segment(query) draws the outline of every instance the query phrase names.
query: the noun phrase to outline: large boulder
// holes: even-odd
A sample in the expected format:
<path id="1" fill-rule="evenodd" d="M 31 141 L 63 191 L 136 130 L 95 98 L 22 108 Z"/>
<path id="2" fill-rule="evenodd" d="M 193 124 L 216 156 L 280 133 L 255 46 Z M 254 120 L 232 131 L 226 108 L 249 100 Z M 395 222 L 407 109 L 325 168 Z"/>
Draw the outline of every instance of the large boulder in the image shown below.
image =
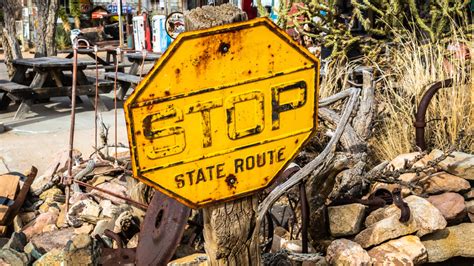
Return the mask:
<path id="1" fill-rule="evenodd" d="M 398 239 L 392 240 L 375 247 L 368 252 L 369 256 L 373 258 L 375 265 L 398 265 L 415 264 L 419 264 L 423 263 L 427 261 L 427 253 L 426 249 L 423 245 L 418 237 L 413 235 L 409 235 Z"/>
<path id="2" fill-rule="evenodd" d="M 448 192 L 438 195 L 429 196 L 427 200 L 431 203 L 441 212 L 443 216 L 448 222 L 462 220 L 466 215 L 466 211 L 464 197 L 456 193 Z"/>
<path id="3" fill-rule="evenodd" d="M 422 238 L 422 244 L 426 247 L 428 255 L 428 262 L 441 262 L 453 257 L 461 256 L 474 258 L 474 223 L 464 223 L 458 225 L 449 227 L 426 236 Z"/>
<path id="4" fill-rule="evenodd" d="M 474 154 L 469 154 L 461 152 L 452 152 L 446 159 L 442 161 L 438 164 L 443 170 L 447 172 L 469 180 L 474 180 Z M 434 159 L 440 157 L 444 153 L 439 150 L 433 150 L 429 156 Z"/>
<path id="5" fill-rule="evenodd" d="M 420 181 L 420 185 L 421 185 L 424 193 L 429 194 L 436 194 L 446 192 L 457 192 L 466 191 L 470 189 L 471 187 L 468 181 L 464 179 L 454 175 L 444 172 L 440 172 L 429 176 Z"/>
<path id="6" fill-rule="evenodd" d="M 353 204 L 344 205 L 338 206 L 334 206 L 328 207 L 329 225 L 330 231 L 332 236 L 336 237 L 353 235 L 358 233 L 361 229 L 362 222 L 365 216 L 365 212 L 366 206 L 359 204 L 355 203 Z"/>
<path id="7" fill-rule="evenodd" d="M 367 252 L 358 244 L 352 241 L 345 239 L 337 239 L 331 243 L 327 249 L 326 261 L 331 265 L 357 266 L 371 265 L 371 259 Z"/>
<path id="8" fill-rule="evenodd" d="M 415 233 L 420 237 L 437 230 L 445 228 L 447 223 L 440 211 L 426 200 L 420 197 L 412 195 L 404 199 L 410 208 L 410 218 L 406 224 L 399 221 L 401 211 L 395 205 L 391 205 L 383 209 L 377 211 L 377 218 L 372 218 L 372 223 L 355 237 L 354 241 L 358 243 L 365 248 L 377 245 L 388 240 Z"/>

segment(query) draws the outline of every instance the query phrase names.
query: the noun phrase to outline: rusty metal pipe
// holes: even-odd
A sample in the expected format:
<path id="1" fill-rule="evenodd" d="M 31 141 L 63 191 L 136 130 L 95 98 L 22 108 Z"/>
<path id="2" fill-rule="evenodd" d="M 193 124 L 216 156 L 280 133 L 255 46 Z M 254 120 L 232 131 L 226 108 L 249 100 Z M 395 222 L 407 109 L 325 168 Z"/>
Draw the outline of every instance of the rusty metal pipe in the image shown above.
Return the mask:
<path id="1" fill-rule="evenodd" d="M 73 49 L 73 69 L 72 73 L 73 77 L 72 76 L 71 109 L 70 129 L 69 144 L 69 154 L 68 175 L 65 181 L 66 188 L 65 189 L 65 194 L 66 200 L 65 205 L 66 213 L 69 209 L 70 186 L 72 177 L 73 153 L 74 143 L 75 119 L 76 97 L 77 70 L 77 65 L 78 51 L 77 42 L 75 42 Z"/>
<path id="2" fill-rule="evenodd" d="M 305 184 L 305 182 L 303 182 L 299 184 L 300 196 L 301 209 L 302 217 L 302 253 L 308 253 L 308 233 L 309 213 L 309 207 L 307 199 Z"/>
<path id="3" fill-rule="evenodd" d="M 415 121 L 414 125 L 416 129 L 416 145 L 422 150 L 426 150 L 425 133 L 424 128 L 425 130 L 426 122 L 425 120 L 426 116 L 426 112 L 428 108 L 430 102 L 433 97 L 439 89 L 449 87 L 453 84 L 453 79 L 445 79 L 447 80 L 440 81 L 435 83 L 426 91 L 421 100 L 418 106 L 417 112 L 415 117 Z"/>
<path id="4" fill-rule="evenodd" d="M 79 181 L 80 180 L 72 180 L 72 181 L 82 186 L 97 190 L 99 191 L 110 195 L 121 199 L 126 201 L 139 208 L 146 210 L 148 207 L 148 205 L 141 203 L 132 199 L 115 193 L 101 188 L 96 187 L 87 183 Z"/>

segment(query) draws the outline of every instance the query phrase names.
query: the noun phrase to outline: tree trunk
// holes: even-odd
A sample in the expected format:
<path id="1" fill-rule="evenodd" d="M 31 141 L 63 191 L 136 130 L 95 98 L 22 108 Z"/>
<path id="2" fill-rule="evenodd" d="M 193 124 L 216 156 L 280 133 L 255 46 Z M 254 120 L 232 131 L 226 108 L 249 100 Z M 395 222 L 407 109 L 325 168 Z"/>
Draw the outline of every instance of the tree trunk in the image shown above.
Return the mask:
<path id="1" fill-rule="evenodd" d="M 16 33 L 15 22 L 16 18 L 20 15 L 21 11 L 21 7 L 19 4 L 18 0 L 5 0 L 3 9 L 4 13 L 4 24 L 2 42 L 4 50 L 5 58 L 5 63 L 7 67 L 7 71 L 10 78 L 13 76 L 15 70 L 12 64 L 12 60 L 22 58 L 20 46 L 16 37 Z"/>
<path id="2" fill-rule="evenodd" d="M 230 202 L 219 204 L 203 209 L 204 219 L 204 230 L 205 248 L 209 261 L 209 265 L 261 265 L 258 234 L 253 234 L 256 227 L 256 216 L 258 201 L 257 196 L 253 195 Z M 214 26 L 221 25 L 246 20 L 247 18 L 246 14 L 236 7 L 229 4 L 225 4 L 220 6 L 208 6 L 185 12 L 185 21 L 187 30 L 205 29 Z"/>
<path id="3" fill-rule="evenodd" d="M 38 9 L 38 21 L 36 29 L 37 37 L 35 41 L 36 46 L 36 50 L 35 57 L 53 56 L 57 54 L 56 47 L 55 36 L 56 26 L 56 22 L 58 17 L 59 5 L 59 0 L 37 0 L 36 5 Z"/>

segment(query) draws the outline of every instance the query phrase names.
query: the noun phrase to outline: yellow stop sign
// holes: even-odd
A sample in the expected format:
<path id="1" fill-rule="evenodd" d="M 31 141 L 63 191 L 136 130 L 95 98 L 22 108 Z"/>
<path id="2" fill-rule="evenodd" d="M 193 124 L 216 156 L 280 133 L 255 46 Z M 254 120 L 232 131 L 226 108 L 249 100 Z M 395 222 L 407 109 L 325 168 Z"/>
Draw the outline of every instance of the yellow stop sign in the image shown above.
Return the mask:
<path id="1" fill-rule="evenodd" d="M 319 67 L 319 61 L 268 19 L 262 18 L 245 22 L 226 25 L 206 30 L 181 33 L 127 100 L 124 106 L 131 150 L 133 174 L 136 178 L 191 207 L 201 207 L 209 204 L 250 194 L 269 185 L 274 177 L 293 159 L 299 150 L 310 137 L 316 126 Z"/>

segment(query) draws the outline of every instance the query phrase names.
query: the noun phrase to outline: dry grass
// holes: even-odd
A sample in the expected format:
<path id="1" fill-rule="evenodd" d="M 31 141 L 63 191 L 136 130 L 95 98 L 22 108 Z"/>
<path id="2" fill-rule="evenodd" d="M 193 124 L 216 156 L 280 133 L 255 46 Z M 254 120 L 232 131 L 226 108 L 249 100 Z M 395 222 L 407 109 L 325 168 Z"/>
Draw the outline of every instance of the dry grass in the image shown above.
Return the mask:
<path id="1" fill-rule="evenodd" d="M 435 82 L 451 78 L 455 81 L 452 87 L 439 90 L 431 102 L 427 114 L 426 141 L 429 148 L 446 149 L 454 144 L 460 132 L 464 130 L 466 134 L 459 149 L 469 153 L 474 153 L 474 139 L 473 135 L 474 115 L 472 77 L 472 60 L 445 49 L 449 44 L 435 43 L 422 44 L 413 37 L 412 40 L 397 44 L 399 46 L 391 51 L 389 62 L 382 72 L 384 78 L 380 83 L 376 92 L 380 106 L 379 125 L 371 143 L 376 156 L 381 159 L 390 159 L 401 153 L 412 152 L 415 141 L 415 132 L 413 124 L 417 106 L 428 87 Z M 462 43 L 468 45 L 472 51 L 472 42 L 461 36 L 454 35 L 450 40 L 451 44 Z"/>
<path id="2" fill-rule="evenodd" d="M 415 129 L 413 124 L 418 105 L 424 93 L 432 83 L 452 77 L 455 85 L 451 88 L 440 89 L 431 102 L 427 114 L 426 140 L 429 149 L 435 148 L 446 149 L 453 144 L 461 131 L 465 130 L 465 136 L 459 149 L 466 152 L 474 153 L 474 94 L 472 80 L 472 61 L 468 58 L 460 57 L 446 49 L 449 44 L 441 43 L 422 43 L 414 37 L 409 40 L 398 41 L 393 45 L 384 63 L 377 64 L 373 63 L 379 70 L 379 77 L 383 77 L 377 82 L 376 93 L 378 108 L 373 137 L 369 141 L 375 160 L 390 160 L 399 154 L 413 151 L 415 146 Z M 349 71 L 356 66 L 357 62 L 349 64 L 338 62 L 332 62 L 328 67 L 321 83 L 321 97 L 326 97 L 350 86 L 347 82 Z M 471 51 L 471 59 L 474 48 L 472 42 L 465 37 L 456 35 L 451 38 L 450 43 L 465 43 Z"/>

